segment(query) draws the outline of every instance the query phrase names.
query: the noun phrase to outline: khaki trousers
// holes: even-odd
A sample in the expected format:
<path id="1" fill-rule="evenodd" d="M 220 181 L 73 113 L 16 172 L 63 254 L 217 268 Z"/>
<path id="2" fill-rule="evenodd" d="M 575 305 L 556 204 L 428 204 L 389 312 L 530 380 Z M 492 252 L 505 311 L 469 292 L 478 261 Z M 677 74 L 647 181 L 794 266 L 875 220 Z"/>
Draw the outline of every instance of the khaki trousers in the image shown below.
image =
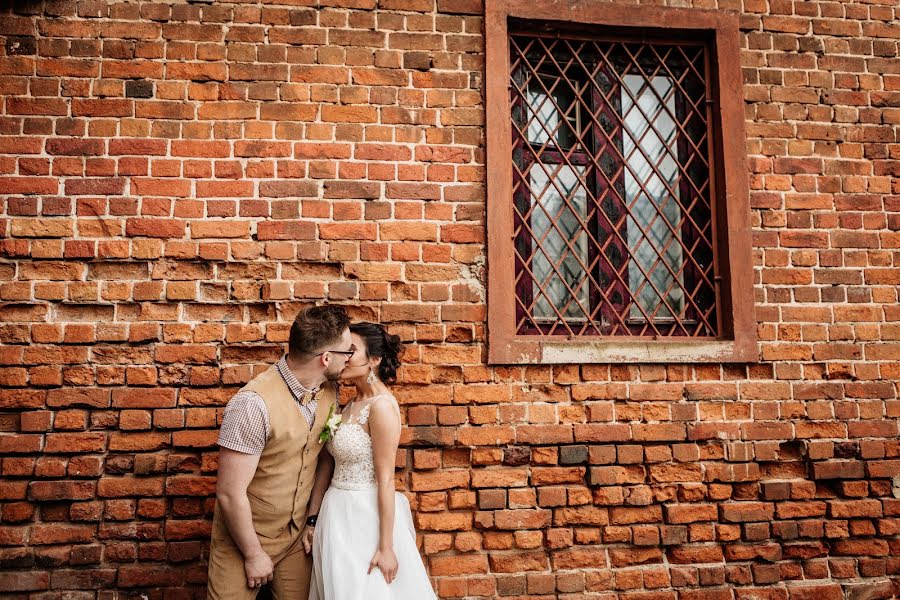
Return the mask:
<path id="1" fill-rule="evenodd" d="M 274 572 L 273 579 L 269 585 L 274 600 L 304 600 L 308 599 L 312 566 L 311 556 L 306 554 L 301 541 L 299 530 L 292 523 L 276 538 L 259 537 L 264 550 L 270 555 L 274 564 Z M 209 559 L 207 600 L 254 600 L 259 592 L 259 588 L 248 588 L 245 572 L 243 556 L 233 541 L 224 523 L 216 523 L 213 529 Z"/>

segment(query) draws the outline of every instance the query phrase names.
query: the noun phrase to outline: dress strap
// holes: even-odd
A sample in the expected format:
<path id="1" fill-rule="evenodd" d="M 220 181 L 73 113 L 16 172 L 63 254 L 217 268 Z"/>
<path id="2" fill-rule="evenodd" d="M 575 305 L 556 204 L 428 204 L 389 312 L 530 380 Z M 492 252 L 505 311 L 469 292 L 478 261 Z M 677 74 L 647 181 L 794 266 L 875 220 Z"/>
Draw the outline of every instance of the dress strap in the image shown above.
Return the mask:
<path id="1" fill-rule="evenodd" d="M 362 425 L 367 424 L 369 416 L 370 407 L 374 400 L 361 410 L 357 418 L 357 422 Z"/>

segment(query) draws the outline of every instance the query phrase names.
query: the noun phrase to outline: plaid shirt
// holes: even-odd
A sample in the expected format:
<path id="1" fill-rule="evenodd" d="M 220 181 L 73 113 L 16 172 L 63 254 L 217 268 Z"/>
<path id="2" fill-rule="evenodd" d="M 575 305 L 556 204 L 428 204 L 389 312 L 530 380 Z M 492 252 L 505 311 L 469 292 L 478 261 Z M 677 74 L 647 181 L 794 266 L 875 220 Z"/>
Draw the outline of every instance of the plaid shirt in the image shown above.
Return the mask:
<path id="1" fill-rule="evenodd" d="M 255 391 L 241 391 L 234 395 L 226 406 L 218 439 L 218 445 L 242 453 L 257 455 L 261 454 L 267 441 L 270 429 L 268 412 L 264 400 Z M 297 404 L 298 409 L 311 427 L 314 421 L 317 407 L 316 393 L 319 389 L 308 389 L 301 384 L 287 366 L 286 355 L 276 363 L 276 368 L 288 387 Z"/>

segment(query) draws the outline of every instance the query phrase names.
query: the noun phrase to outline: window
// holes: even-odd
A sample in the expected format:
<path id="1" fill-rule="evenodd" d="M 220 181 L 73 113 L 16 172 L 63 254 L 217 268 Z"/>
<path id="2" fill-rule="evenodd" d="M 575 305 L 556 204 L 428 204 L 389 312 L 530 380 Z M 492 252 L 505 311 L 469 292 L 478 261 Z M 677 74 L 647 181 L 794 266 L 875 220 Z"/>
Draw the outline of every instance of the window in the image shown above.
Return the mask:
<path id="1" fill-rule="evenodd" d="M 736 16 L 683 9 L 572 5 L 578 23 L 561 23 L 535 3 L 489 3 L 487 14 L 488 195 L 489 267 L 489 357 L 492 362 L 603 362 L 611 360 L 753 360 L 757 354 L 753 330 L 749 222 Z M 673 25 L 662 32 L 652 29 L 657 22 Z"/>

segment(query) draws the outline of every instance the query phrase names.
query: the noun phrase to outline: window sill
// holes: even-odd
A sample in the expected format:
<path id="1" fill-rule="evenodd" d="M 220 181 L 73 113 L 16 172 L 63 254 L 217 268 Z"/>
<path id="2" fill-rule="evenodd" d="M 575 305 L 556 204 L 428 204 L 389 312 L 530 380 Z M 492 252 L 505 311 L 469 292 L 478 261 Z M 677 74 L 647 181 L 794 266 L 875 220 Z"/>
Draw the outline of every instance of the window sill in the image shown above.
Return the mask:
<path id="1" fill-rule="evenodd" d="M 650 339 L 630 340 L 623 339 L 541 340 L 531 338 L 517 337 L 506 341 L 492 340 L 489 347 L 488 364 L 577 364 L 622 363 L 730 363 L 756 362 L 759 358 L 757 342 L 751 339 L 741 343 L 731 340 L 654 340 Z"/>

